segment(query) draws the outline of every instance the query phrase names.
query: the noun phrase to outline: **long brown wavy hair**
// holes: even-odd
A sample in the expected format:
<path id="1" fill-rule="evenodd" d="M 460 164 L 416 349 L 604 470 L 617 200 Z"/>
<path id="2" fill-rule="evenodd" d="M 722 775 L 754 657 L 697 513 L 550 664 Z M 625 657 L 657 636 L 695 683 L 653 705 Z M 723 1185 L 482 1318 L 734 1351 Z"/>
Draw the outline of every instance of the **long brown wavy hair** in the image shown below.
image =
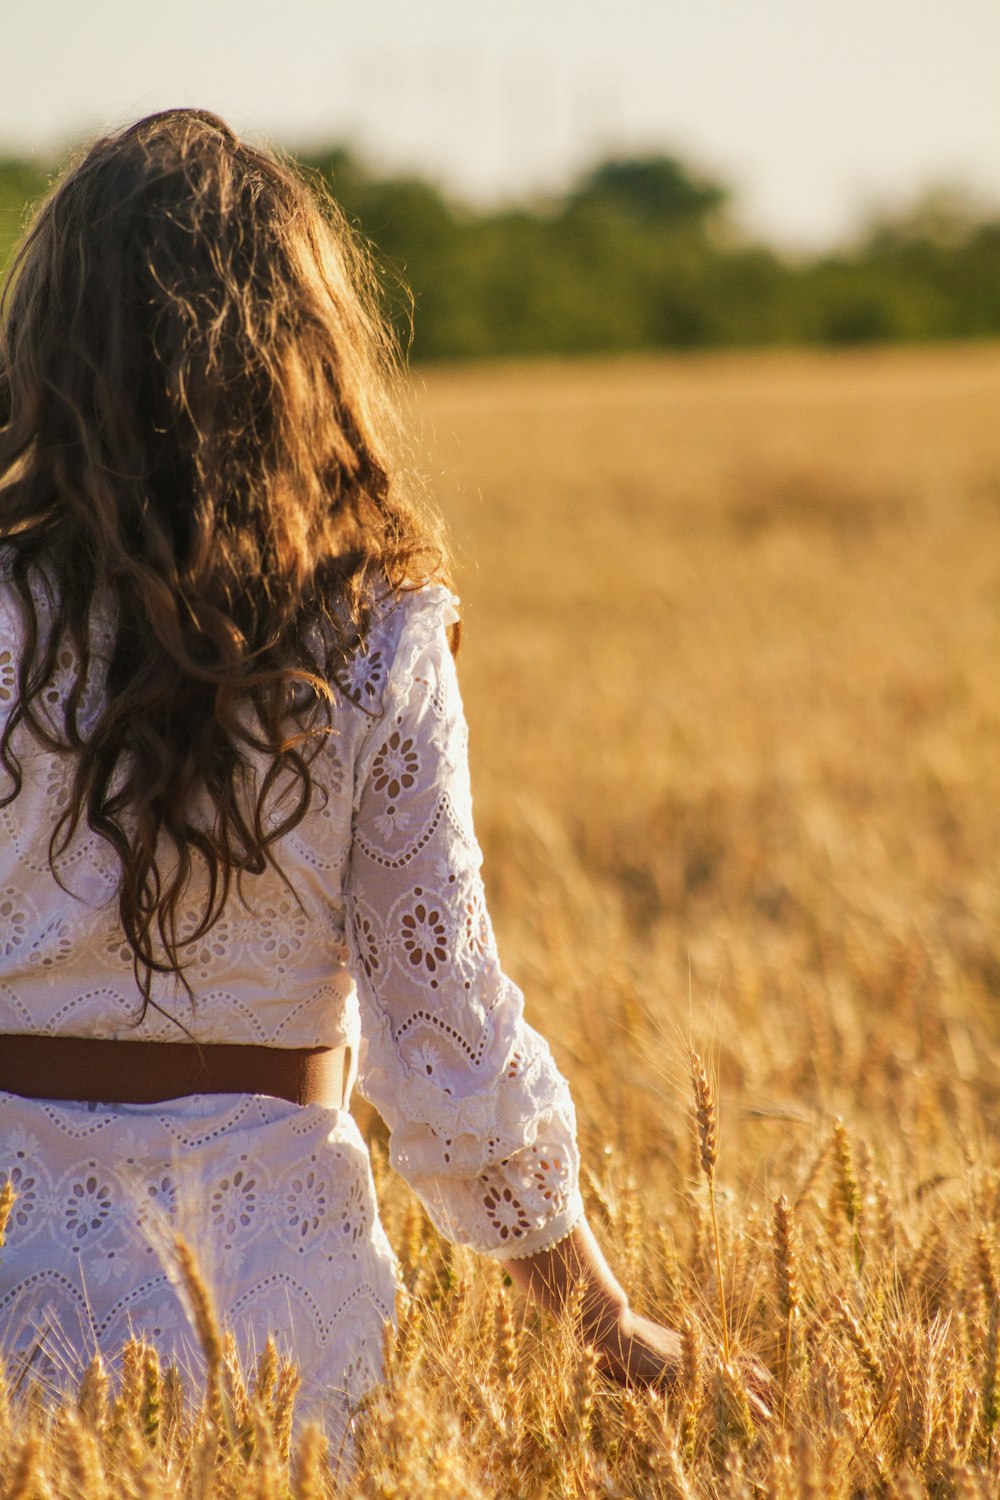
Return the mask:
<path id="1" fill-rule="evenodd" d="M 275 846 L 304 816 L 316 792 L 310 772 L 346 662 L 364 643 L 374 596 L 446 576 L 447 560 L 439 528 L 391 455 L 398 433 L 394 347 L 378 308 L 372 261 L 333 203 L 322 203 L 291 166 L 242 142 L 210 112 L 172 109 L 98 141 L 56 184 L 34 216 L 0 292 L 0 543 L 25 622 L 16 700 L 0 741 L 0 759 L 12 783 L 0 806 L 17 797 L 23 780 L 13 733 L 23 724 L 44 747 L 76 757 L 71 799 L 52 833 L 48 857 L 53 873 L 82 822 L 110 843 L 121 866 L 117 905 L 146 1009 L 154 973 L 183 973 L 183 947 L 206 933 L 245 877 L 277 863 Z M 85 726 L 81 706 L 92 669 L 95 613 L 113 621 L 113 643 L 99 715 Z M 66 646 L 79 665 L 58 726 L 40 709 Z M 198 926 L 181 934 L 178 916 L 198 865 L 207 873 Z"/>

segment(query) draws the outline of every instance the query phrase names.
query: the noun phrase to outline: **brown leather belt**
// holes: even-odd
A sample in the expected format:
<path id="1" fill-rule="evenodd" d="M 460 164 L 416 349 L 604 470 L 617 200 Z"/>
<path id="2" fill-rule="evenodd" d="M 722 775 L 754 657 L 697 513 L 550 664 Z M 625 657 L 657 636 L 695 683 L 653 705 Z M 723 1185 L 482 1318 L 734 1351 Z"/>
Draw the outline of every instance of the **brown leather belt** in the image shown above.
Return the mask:
<path id="1" fill-rule="evenodd" d="M 343 1106 L 348 1047 L 283 1048 L 246 1044 L 204 1044 L 5 1034 L 0 1036 L 0 1090 L 43 1100 L 133 1104 L 158 1103 L 198 1093 L 242 1093 L 268 1095 L 302 1105 L 318 1103 L 330 1108 Z"/>

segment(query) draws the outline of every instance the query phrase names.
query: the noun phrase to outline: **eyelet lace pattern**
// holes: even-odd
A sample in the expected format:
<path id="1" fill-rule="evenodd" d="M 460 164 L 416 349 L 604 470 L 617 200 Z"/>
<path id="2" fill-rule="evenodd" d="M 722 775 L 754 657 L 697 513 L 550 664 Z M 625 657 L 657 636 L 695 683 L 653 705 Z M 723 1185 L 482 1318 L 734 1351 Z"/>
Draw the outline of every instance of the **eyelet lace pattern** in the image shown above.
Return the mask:
<path id="1" fill-rule="evenodd" d="M 353 663 L 316 769 L 318 792 L 307 817 L 282 843 L 282 861 L 295 893 L 268 869 L 186 953 L 194 1005 L 170 978 L 157 979 L 146 1019 L 138 1026 L 130 959 L 116 927 L 113 860 L 85 829 L 60 864 L 64 890 L 47 869 L 48 834 L 69 787 L 70 763 L 14 736 L 24 769 L 23 792 L 0 813 L 0 1047 L 3 1032 L 178 1039 L 178 1021 L 200 1041 L 351 1045 L 359 1089 L 382 1113 L 390 1129 L 390 1157 L 447 1237 L 498 1257 L 531 1255 L 559 1241 L 581 1217 L 573 1103 L 545 1042 L 524 1020 L 522 996 L 500 968 L 484 898 L 472 821 L 463 710 L 445 630 L 455 614 L 447 592 L 431 587 L 391 598 L 378 612 L 366 649 Z M 56 1376 L 87 1361 L 97 1345 L 112 1353 L 130 1330 L 148 1333 L 191 1365 L 198 1356 L 171 1255 L 174 1233 L 190 1238 L 211 1282 L 221 1314 L 249 1355 L 274 1331 L 295 1354 L 311 1396 L 332 1420 L 379 1377 L 382 1322 L 393 1315 L 395 1263 L 379 1222 L 367 1152 L 349 1114 L 251 1096 L 203 1096 L 157 1106 L 57 1104 L 0 1094 L 0 1180 L 9 1175 L 18 1194 L 0 1269 L 0 1345 Z M 20 614 L 0 578 L 0 719 L 12 700 Z M 65 694 L 75 679 L 69 657 L 54 686 Z"/>
<path id="2" fill-rule="evenodd" d="M 390 1125 L 390 1161 L 419 1194 L 437 1227 L 448 1237 L 498 1257 L 533 1254 L 558 1240 L 581 1216 L 574 1114 L 569 1092 L 542 1037 L 523 1021 L 523 997 L 501 969 L 483 894 L 480 852 L 473 832 L 466 726 L 453 659 L 446 642 L 447 595 L 413 596 L 380 715 L 359 751 L 356 763 L 354 836 L 346 897 L 347 933 L 363 1018 L 359 1087 Z"/>

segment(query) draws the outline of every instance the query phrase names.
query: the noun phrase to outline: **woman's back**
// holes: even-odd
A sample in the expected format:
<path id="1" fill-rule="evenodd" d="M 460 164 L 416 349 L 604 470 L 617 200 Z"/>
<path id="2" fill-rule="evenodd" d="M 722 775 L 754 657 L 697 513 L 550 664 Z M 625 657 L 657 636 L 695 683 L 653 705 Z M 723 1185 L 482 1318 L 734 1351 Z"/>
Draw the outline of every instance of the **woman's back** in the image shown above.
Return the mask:
<path id="1" fill-rule="evenodd" d="M 381 704 L 386 664 L 393 661 L 405 615 L 447 607 L 441 590 L 403 598 L 395 609 L 384 608 L 366 651 L 357 653 L 343 691 L 335 687 L 328 733 L 311 768 L 315 789 L 307 815 L 281 842 L 279 860 L 242 882 L 242 901 L 234 888 L 224 914 L 199 941 L 182 945 L 181 957 L 190 995 L 174 973 L 151 975 L 151 1000 L 144 1014 L 135 981 L 132 953 L 124 941 L 115 898 L 119 872 L 112 847 L 84 825 L 56 861 L 57 881 L 49 864 L 49 844 L 56 822 L 68 806 L 76 758 L 38 744 L 23 724 L 12 737 L 24 780 L 20 794 L 0 810 L 0 912 L 0 1030 L 79 1036 L 260 1043 L 290 1046 L 338 1045 L 346 1039 L 340 1013 L 353 1005 L 344 928 L 344 878 L 349 861 L 355 758 Z M 0 575 L 0 735 L 15 697 L 17 662 L 24 634 L 19 603 Z M 110 626 L 97 615 L 93 619 L 96 651 L 79 727 L 85 735 L 102 706 Z M 58 731 L 69 691 L 79 672 L 78 661 L 68 645 L 60 654 L 58 675 L 43 698 L 43 709 Z M 179 914 L 179 935 L 194 930 L 204 910 L 204 872 L 198 872 Z M 44 591 L 34 590 L 44 630 Z"/>

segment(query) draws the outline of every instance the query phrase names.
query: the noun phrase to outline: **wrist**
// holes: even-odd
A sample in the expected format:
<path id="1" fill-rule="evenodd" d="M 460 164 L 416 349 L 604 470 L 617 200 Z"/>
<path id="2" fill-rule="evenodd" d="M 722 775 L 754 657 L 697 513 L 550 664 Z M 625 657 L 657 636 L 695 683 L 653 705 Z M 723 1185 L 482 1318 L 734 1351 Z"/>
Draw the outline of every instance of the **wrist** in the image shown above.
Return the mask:
<path id="1" fill-rule="evenodd" d="M 544 1252 L 505 1261 L 505 1269 L 518 1287 L 556 1312 L 570 1306 L 576 1312 L 583 1337 L 591 1343 L 601 1342 L 617 1330 L 628 1304 L 627 1295 L 609 1268 L 587 1222 L 584 1218 L 576 1224 L 571 1232 Z"/>
<path id="2" fill-rule="evenodd" d="M 621 1288 L 614 1290 L 606 1288 L 595 1289 L 589 1288 L 584 1294 L 580 1305 L 579 1328 L 583 1339 L 597 1348 L 613 1347 L 619 1348 L 623 1340 L 628 1337 L 628 1326 L 632 1315 L 627 1296 Z"/>

